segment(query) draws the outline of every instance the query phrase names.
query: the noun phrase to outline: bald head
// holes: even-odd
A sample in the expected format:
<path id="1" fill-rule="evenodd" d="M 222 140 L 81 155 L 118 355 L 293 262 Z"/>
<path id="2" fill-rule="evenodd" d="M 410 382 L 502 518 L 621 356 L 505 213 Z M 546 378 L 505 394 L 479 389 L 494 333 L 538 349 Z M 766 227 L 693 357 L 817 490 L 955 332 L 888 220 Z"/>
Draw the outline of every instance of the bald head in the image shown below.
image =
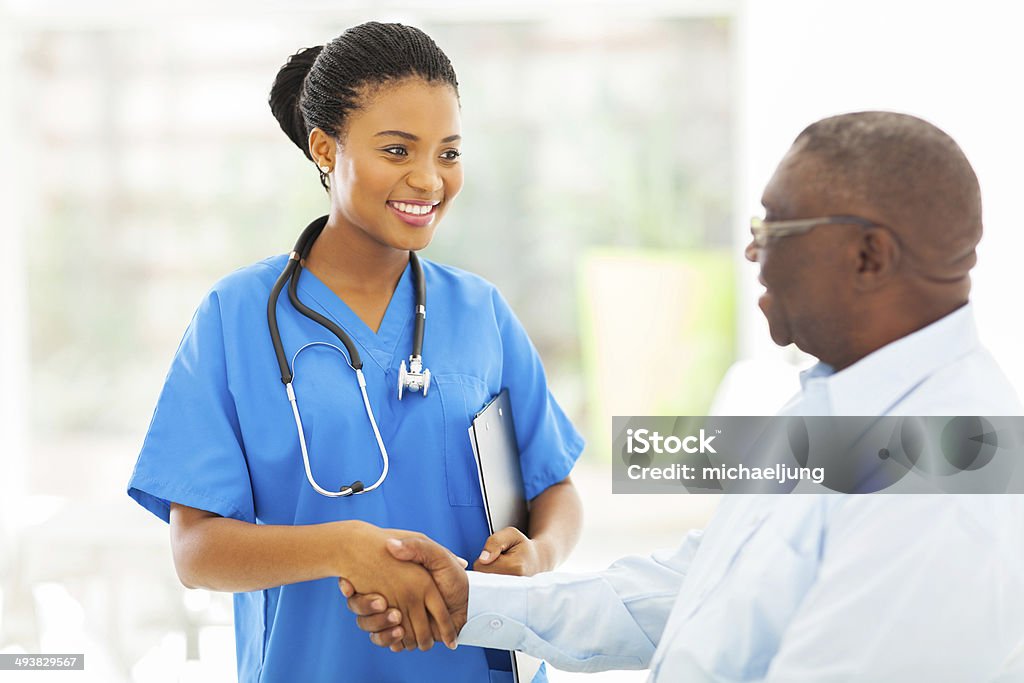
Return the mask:
<path id="1" fill-rule="evenodd" d="M 932 124 L 909 115 L 871 111 L 846 114 L 827 118 L 810 125 L 797 138 L 789 154 L 809 158 L 817 170 L 815 183 L 820 183 L 822 190 L 864 216 L 889 227 L 898 235 L 905 248 L 928 277 L 947 281 L 965 278 L 975 262 L 975 248 L 982 235 L 981 201 L 978 180 L 968 160 L 954 140 Z"/>

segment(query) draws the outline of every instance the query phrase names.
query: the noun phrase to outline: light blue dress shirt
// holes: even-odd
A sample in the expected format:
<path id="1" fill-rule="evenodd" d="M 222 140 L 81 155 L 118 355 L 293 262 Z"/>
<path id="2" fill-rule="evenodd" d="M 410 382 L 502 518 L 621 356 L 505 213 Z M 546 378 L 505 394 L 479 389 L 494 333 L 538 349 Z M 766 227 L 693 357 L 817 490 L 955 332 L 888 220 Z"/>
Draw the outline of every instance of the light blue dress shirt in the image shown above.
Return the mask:
<path id="1" fill-rule="evenodd" d="M 171 501 L 255 524 L 305 525 L 357 518 L 379 526 L 424 532 L 466 558 L 477 556 L 489 534 L 468 429 L 472 416 L 503 388 L 510 388 L 526 495 L 533 497 L 568 475 L 584 444 L 549 391 L 541 361 L 521 324 L 493 285 L 468 272 L 422 260 L 430 313 L 424 339 L 424 359 L 433 376 L 429 394 L 397 397 L 398 367 L 412 349 L 414 294 L 410 268 L 404 271 L 377 331 L 372 330 L 310 270 L 303 271 L 298 288 L 301 300 L 345 328 L 361 352 L 369 397 L 390 456 L 390 475 L 376 491 L 347 498 L 327 498 L 315 492 L 306 479 L 295 426 L 267 329 L 266 309 L 269 292 L 288 257 L 281 255 L 236 271 L 216 284 L 197 311 L 174 358 L 129 486 L 129 495 L 166 522 Z M 275 683 L 345 681 L 465 683 L 511 681 L 511 673 L 492 667 L 487 654 L 478 648 L 436 649 L 397 656 L 372 644 L 357 626 L 333 577 L 234 595 L 238 679 L 244 683 Z M 375 481 L 383 467 L 354 373 L 340 352 L 316 345 L 300 355 L 294 381 L 314 475 L 323 486 Z M 338 343 L 329 331 L 303 316 L 282 295 L 276 312 L 288 357 L 303 345 L 315 341 Z"/>
<path id="2" fill-rule="evenodd" d="M 604 571 L 591 574 L 552 573 L 526 578 L 470 573 L 469 620 L 460 634 L 460 643 L 524 650 L 563 670 L 650 669 L 653 683 L 705 681 L 838 682 L 1007 682 L 1024 680 L 1017 654 L 1024 638 L 1024 501 L 1021 496 L 796 495 L 788 496 L 726 496 L 706 531 L 692 531 L 676 550 L 620 560 Z M 901 415 L 1020 415 L 1024 410 L 1001 370 L 979 343 L 969 305 L 835 373 L 822 363 L 802 375 L 803 392 L 783 410 L 789 414 Z"/>

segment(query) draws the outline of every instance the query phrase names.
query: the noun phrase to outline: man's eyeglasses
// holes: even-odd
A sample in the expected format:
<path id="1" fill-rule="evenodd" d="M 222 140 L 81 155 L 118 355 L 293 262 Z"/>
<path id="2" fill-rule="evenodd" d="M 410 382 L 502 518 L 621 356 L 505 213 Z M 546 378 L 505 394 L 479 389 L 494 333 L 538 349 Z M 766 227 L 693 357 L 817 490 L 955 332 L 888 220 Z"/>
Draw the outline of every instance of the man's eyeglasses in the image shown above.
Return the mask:
<path id="1" fill-rule="evenodd" d="M 882 227 L 878 224 L 866 219 L 854 216 L 842 215 L 844 216 L 835 216 L 779 221 L 768 221 L 755 217 L 751 219 L 751 232 L 756 246 L 764 247 L 772 237 L 781 237 L 798 234 L 803 234 L 820 225 L 827 224 L 855 224 L 864 227 Z"/>

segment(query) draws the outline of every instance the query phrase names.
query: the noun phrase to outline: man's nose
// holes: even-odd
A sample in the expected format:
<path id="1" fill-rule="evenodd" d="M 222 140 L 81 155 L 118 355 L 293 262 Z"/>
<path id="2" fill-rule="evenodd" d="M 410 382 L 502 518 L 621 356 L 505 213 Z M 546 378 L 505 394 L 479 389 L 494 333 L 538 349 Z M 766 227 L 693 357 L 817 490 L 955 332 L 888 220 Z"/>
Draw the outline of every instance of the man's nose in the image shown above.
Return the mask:
<path id="1" fill-rule="evenodd" d="M 759 252 L 759 248 L 754 239 L 752 239 L 745 248 L 744 253 L 746 260 L 753 262 L 758 262 Z"/>

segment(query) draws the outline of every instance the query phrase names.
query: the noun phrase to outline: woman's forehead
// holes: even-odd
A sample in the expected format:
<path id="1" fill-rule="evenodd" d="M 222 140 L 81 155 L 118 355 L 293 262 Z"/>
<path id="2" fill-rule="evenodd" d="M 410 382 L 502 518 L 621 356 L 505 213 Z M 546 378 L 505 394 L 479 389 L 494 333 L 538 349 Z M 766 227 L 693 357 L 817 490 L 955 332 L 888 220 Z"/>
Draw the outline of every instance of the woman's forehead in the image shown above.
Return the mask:
<path id="1" fill-rule="evenodd" d="M 362 123 L 364 127 L 384 126 L 381 130 L 395 129 L 388 122 L 415 122 L 423 125 L 460 127 L 460 115 L 458 98 L 453 88 L 445 83 L 432 83 L 418 78 L 380 84 L 367 88 L 360 96 L 359 107 L 350 115 L 352 124 Z M 460 130 L 454 130 L 449 134 L 458 134 Z"/>

